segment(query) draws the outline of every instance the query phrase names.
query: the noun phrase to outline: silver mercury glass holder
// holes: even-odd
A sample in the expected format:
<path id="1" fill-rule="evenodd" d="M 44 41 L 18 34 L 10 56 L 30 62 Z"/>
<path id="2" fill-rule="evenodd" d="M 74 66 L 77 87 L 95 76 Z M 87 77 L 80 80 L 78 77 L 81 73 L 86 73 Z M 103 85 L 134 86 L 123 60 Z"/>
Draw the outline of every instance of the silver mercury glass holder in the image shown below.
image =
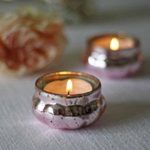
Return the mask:
<path id="1" fill-rule="evenodd" d="M 143 60 L 143 55 L 140 48 L 140 41 L 136 38 L 125 34 L 113 33 L 107 33 L 109 34 L 105 34 L 91 37 L 88 41 L 87 44 L 87 48 L 84 57 L 83 61 L 87 68 L 93 72 L 93 74 L 96 74 L 102 77 L 115 78 L 123 78 L 135 75 L 141 68 L 144 58 Z"/>
<path id="2" fill-rule="evenodd" d="M 92 123 L 100 117 L 103 113 L 106 107 L 106 102 L 101 92 L 101 85 L 100 80 L 93 76 L 85 73 L 77 72 L 57 72 L 55 73 L 47 74 L 42 76 L 38 78 L 35 84 L 35 92 L 33 98 L 33 104 L 32 106 L 34 115 L 41 121 L 45 123 L 52 128 L 65 129 L 75 129 L 90 125 Z M 56 80 L 60 80 L 69 79 L 69 78 L 73 78 L 85 80 L 87 82 L 91 84 L 92 88 L 91 92 L 87 92 L 82 94 L 69 95 L 61 94 L 57 94 L 50 92 L 45 91 L 44 89 L 45 85 L 46 85 L 51 82 Z"/>

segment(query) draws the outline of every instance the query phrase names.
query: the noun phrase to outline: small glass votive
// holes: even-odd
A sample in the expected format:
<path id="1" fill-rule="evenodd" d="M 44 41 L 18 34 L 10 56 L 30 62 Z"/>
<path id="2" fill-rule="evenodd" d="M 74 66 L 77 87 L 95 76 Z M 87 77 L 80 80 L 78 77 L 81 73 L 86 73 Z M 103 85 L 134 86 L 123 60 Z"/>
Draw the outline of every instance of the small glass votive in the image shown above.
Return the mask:
<path id="1" fill-rule="evenodd" d="M 36 84 L 35 82 L 36 89 L 35 93 L 33 97 L 33 112 L 37 118 L 48 125 L 53 128 L 66 129 L 75 129 L 80 128 L 84 126 L 86 126 L 94 122 L 104 111 L 106 107 L 106 102 L 101 92 L 101 84 L 99 80 L 95 77 L 91 75 L 85 73 L 77 72 L 55 72 L 57 73 L 53 73 L 44 75 L 37 79 Z"/>
<path id="2" fill-rule="evenodd" d="M 84 62 L 87 66 L 89 70 L 90 69 L 101 76 L 113 78 L 121 78 L 130 76 L 134 74 L 139 71 L 143 62 L 143 56 L 140 50 L 140 43 L 138 39 L 134 37 L 128 36 L 124 34 L 117 34 L 113 33 L 115 34 L 104 34 L 99 36 L 95 36 L 89 39 L 88 42 L 87 49 L 84 58 Z"/>

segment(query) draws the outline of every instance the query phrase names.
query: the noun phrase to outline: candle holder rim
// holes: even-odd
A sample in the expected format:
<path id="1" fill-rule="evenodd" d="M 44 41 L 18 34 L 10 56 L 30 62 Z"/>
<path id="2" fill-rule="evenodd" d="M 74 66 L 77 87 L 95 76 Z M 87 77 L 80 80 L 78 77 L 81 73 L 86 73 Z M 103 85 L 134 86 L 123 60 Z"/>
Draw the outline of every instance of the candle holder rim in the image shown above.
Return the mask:
<path id="1" fill-rule="evenodd" d="M 61 72 L 57 72 L 47 73 L 43 74 L 43 75 L 36 79 L 35 86 L 35 88 L 39 90 L 40 92 L 44 92 L 44 93 L 53 95 L 63 97 L 67 98 L 66 97 L 68 98 L 66 99 L 73 98 L 87 96 L 91 94 L 95 91 L 99 89 L 101 89 L 101 81 L 96 77 L 90 74 L 82 72 L 70 71 L 59 71 Z M 52 75 L 59 75 L 61 73 L 65 73 L 70 74 L 74 73 L 73 74 L 86 76 L 94 79 L 97 80 L 98 84 L 96 87 L 91 90 L 91 91 L 79 94 L 72 95 L 60 94 L 55 93 L 46 91 L 38 86 L 38 82 L 44 78 L 45 76 Z"/>

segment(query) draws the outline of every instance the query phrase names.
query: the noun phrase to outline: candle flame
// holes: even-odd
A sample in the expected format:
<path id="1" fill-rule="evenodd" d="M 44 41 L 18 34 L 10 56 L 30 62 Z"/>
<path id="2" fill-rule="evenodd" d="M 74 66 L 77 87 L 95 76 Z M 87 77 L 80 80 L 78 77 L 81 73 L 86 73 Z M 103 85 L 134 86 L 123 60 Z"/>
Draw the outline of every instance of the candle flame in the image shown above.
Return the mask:
<path id="1" fill-rule="evenodd" d="M 116 38 L 112 38 L 112 39 L 110 43 L 110 49 L 114 51 L 118 50 L 119 48 L 119 40 Z"/>
<path id="2" fill-rule="evenodd" d="M 70 78 L 67 82 L 66 89 L 67 94 L 69 95 L 73 88 L 72 80 Z"/>

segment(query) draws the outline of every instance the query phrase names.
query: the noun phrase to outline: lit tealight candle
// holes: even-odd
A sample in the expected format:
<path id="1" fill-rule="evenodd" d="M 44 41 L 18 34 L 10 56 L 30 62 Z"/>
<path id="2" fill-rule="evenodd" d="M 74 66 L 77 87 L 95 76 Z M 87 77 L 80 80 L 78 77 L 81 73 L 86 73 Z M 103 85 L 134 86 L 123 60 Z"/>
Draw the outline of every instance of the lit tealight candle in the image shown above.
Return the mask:
<path id="1" fill-rule="evenodd" d="M 138 72 L 141 67 L 143 60 L 143 56 L 140 50 L 140 43 L 138 39 L 133 37 L 122 34 L 103 34 L 105 35 L 96 36 L 89 39 L 86 54 L 85 52 L 84 62 L 89 68 L 95 72 L 100 74 L 102 76 L 116 78 L 120 78 L 130 76 Z"/>
<path id="2" fill-rule="evenodd" d="M 84 126 L 86 126 L 94 122 L 100 116 L 101 116 L 104 111 L 106 107 L 106 102 L 104 96 L 102 95 L 101 88 L 101 84 L 99 79 L 89 74 L 78 72 L 67 72 L 63 71 L 65 72 L 58 72 L 44 75 L 38 78 L 35 84 L 36 88 L 35 94 L 34 94 L 33 98 L 33 102 L 32 109 L 33 107 L 33 112 L 37 118 L 48 125 L 53 128 L 66 129 L 75 129 L 80 128 Z"/>
<path id="3" fill-rule="evenodd" d="M 56 94 L 71 95 L 73 95 L 85 93 L 92 91 L 92 87 L 91 84 L 84 80 L 76 78 L 69 78 L 71 79 L 57 80 L 53 81 L 47 84 L 44 88 L 44 89 L 46 92 L 50 92 Z"/>

